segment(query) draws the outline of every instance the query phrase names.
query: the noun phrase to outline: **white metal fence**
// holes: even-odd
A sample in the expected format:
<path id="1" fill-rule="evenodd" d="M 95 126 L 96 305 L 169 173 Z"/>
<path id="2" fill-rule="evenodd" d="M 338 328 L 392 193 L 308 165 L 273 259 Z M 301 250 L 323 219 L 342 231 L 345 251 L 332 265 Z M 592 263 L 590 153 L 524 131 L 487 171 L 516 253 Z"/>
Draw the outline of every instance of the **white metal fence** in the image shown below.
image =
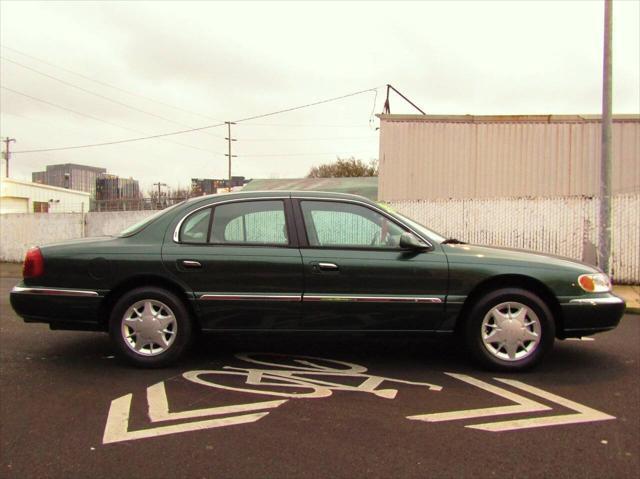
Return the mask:
<path id="1" fill-rule="evenodd" d="M 513 198 L 491 199 L 396 201 L 390 203 L 392 207 L 444 235 L 457 238 L 471 243 L 519 248 L 555 254 L 594 263 L 597 238 L 597 199 L 584 197 L 563 197 L 559 198 Z M 154 211 L 133 211 L 129 212 L 94 212 L 86 214 L 14 214 L 0 215 L 0 261 L 21 261 L 29 246 L 83 237 L 116 234 L 127 226 L 141 220 Z M 613 201 L 612 262 L 614 280 L 619 283 L 640 284 L 640 194 L 615 196 Z"/>
<path id="2" fill-rule="evenodd" d="M 597 218 L 598 202 L 596 198 L 586 197 L 561 197 L 557 198 L 510 198 L 488 199 L 392 201 L 390 205 L 402 213 L 446 236 L 460 239 L 470 243 L 527 249 L 542 252 L 555 254 L 595 264 L 595 251 L 597 240 Z M 612 269 L 614 280 L 619 283 L 640 284 L 640 194 L 614 196 L 612 208 Z"/>

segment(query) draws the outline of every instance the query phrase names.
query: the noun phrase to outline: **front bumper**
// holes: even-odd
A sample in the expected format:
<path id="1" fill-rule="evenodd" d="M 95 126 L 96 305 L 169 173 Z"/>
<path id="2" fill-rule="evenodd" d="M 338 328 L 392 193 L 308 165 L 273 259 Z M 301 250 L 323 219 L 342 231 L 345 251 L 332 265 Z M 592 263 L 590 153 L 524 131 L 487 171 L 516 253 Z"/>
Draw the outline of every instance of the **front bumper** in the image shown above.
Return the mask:
<path id="1" fill-rule="evenodd" d="M 612 294 L 607 294 L 595 297 L 573 298 L 565 302 L 560 304 L 563 318 L 563 327 L 559 337 L 565 338 L 585 336 L 613 329 L 618 325 L 625 311 L 626 306 L 624 300 Z"/>
<path id="2" fill-rule="evenodd" d="M 87 331 L 104 330 L 105 326 L 100 322 L 100 309 L 104 297 L 101 292 L 78 289 L 52 288 L 42 287 L 29 287 L 21 284 L 13 288 L 10 294 L 10 302 L 15 312 L 27 322 L 46 323 L 53 329 L 85 330 Z"/>

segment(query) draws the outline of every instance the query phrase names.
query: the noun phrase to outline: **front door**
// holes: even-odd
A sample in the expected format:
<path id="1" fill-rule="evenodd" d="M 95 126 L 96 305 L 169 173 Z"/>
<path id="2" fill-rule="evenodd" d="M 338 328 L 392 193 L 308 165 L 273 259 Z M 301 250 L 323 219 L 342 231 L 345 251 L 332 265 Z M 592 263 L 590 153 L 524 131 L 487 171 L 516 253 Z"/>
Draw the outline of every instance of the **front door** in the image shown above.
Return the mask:
<path id="1" fill-rule="evenodd" d="M 163 250 L 163 260 L 167 269 L 190 287 L 194 293 L 203 329 L 234 330 L 295 329 L 300 317 L 303 277 L 300 253 L 292 238 L 295 234 L 291 228 L 286 212 L 289 207 L 289 199 L 270 199 L 245 201 L 225 202 L 198 209 L 185 218 L 180 227 L 178 241 L 166 241 Z"/>
<path id="2" fill-rule="evenodd" d="M 304 329 L 327 330 L 436 330 L 443 320 L 448 277 L 448 265 L 445 255 L 437 244 L 429 251 L 410 251 L 399 248 L 399 236 L 408 230 L 391 217 L 365 203 L 345 200 L 321 200 L 300 198 L 296 203 L 296 210 L 307 237 L 306 245 L 302 245 L 301 252 L 304 265 L 305 289 L 303 300 L 303 317 L 300 323 Z"/>

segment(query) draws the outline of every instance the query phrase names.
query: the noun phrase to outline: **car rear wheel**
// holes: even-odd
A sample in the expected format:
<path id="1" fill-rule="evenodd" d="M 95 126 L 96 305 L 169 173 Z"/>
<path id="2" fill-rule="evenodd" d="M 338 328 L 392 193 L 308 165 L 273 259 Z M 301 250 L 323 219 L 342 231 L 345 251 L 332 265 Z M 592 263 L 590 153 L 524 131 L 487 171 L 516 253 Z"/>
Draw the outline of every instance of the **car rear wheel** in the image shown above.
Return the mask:
<path id="1" fill-rule="evenodd" d="M 192 334 L 192 327 L 188 312 L 182 301 L 174 294 L 161 288 L 146 287 L 132 290 L 121 297 L 112 309 L 109 327 L 110 337 L 119 355 L 135 365 L 143 367 L 163 367 L 177 360 L 189 344 Z"/>
<path id="2" fill-rule="evenodd" d="M 539 296 L 527 290 L 516 288 L 506 288 L 491 292 L 483 297 L 473 305 L 466 321 L 464 335 L 467 348 L 474 358 L 484 366 L 494 370 L 515 371 L 527 369 L 536 365 L 551 348 L 555 337 L 555 323 L 550 309 Z"/>

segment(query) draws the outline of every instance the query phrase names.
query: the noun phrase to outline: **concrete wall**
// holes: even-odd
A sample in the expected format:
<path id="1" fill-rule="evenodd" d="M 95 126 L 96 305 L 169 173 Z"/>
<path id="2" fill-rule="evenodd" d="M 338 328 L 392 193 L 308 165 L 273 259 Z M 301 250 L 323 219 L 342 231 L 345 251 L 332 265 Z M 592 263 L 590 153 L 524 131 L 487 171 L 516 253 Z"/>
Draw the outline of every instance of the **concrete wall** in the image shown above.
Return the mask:
<path id="1" fill-rule="evenodd" d="M 6 214 L 0 215 L 0 261 L 22 261 L 27 250 L 32 246 L 68 240 L 82 237 L 82 215 L 71 213 L 42 213 L 38 214 Z"/>
<path id="2" fill-rule="evenodd" d="M 110 212 L 91 212 L 86 215 L 86 237 L 117 235 L 128 227 L 157 212 L 155 211 L 142 210 L 142 211 Z"/>
<path id="3" fill-rule="evenodd" d="M 115 235 L 129 226 L 155 213 L 155 211 L 132 211 L 128 212 L 114 212 L 92 213 L 85 214 L 85 223 L 83 232 L 83 215 L 79 213 L 58 214 L 54 213 L 30 214 L 0 214 L 0 261 L 22 261 L 28 248 L 35 245 L 40 245 L 73 239 L 96 236 Z"/>

